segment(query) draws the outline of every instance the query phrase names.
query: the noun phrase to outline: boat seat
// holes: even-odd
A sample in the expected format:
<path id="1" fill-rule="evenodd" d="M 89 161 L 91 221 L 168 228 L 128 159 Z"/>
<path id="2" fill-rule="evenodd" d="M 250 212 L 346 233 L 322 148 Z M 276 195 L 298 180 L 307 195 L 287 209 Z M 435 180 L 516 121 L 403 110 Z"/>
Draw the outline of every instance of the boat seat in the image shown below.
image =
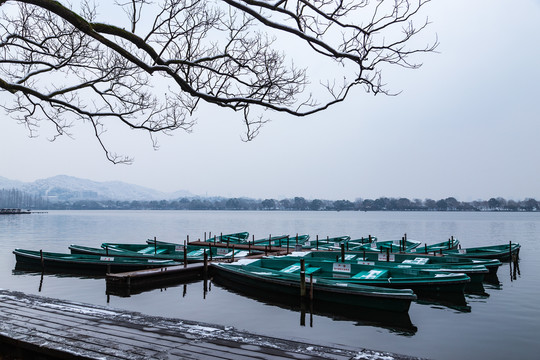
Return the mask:
<path id="1" fill-rule="evenodd" d="M 154 252 L 154 247 L 146 247 L 146 248 L 139 250 L 138 253 L 145 254 L 149 254 Z"/>
<path id="2" fill-rule="evenodd" d="M 402 261 L 402 263 L 406 264 L 423 265 L 427 264 L 429 261 L 429 259 L 427 258 L 417 258 L 413 259 L 407 259 Z"/>
<path id="3" fill-rule="evenodd" d="M 300 263 L 296 263 L 291 265 L 290 265 L 280 270 L 280 272 L 289 273 L 293 273 L 299 271 L 301 267 Z"/>
<path id="4" fill-rule="evenodd" d="M 194 257 L 203 255 L 204 250 L 202 249 L 198 249 L 200 250 L 195 250 L 190 252 L 185 255 L 187 256 Z"/>
<path id="5" fill-rule="evenodd" d="M 306 275 L 313 274 L 317 272 L 322 269 L 319 267 L 306 267 L 305 273 Z"/>
<path id="6" fill-rule="evenodd" d="M 373 270 L 359 272 L 351 278 L 354 279 L 375 279 L 387 276 L 388 270 L 371 269 Z"/>

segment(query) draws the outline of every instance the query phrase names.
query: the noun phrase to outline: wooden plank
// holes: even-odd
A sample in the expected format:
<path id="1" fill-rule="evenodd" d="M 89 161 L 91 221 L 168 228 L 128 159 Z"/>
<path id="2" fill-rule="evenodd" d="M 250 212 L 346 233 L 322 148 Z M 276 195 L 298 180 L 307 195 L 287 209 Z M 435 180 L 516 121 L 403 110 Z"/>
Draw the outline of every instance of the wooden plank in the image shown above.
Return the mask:
<path id="1" fill-rule="evenodd" d="M 370 359 L 380 359 L 386 353 L 374 352 L 363 349 L 341 349 L 256 335 L 221 326 L 176 319 L 148 316 L 137 313 L 42 297 L 4 290 L 0 290 L 0 351 L 5 344 L 49 355 L 53 354 L 55 358 L 122 359 L 186 359 L 199 360 L 206 359 L 243 360 L 258 359 L 263 360 L 308 359 L 328 359 L 343 360 L 355 358 Z M 397 357 L 392 353 L 392 359 L 411 359 L 406 357 Z"/>

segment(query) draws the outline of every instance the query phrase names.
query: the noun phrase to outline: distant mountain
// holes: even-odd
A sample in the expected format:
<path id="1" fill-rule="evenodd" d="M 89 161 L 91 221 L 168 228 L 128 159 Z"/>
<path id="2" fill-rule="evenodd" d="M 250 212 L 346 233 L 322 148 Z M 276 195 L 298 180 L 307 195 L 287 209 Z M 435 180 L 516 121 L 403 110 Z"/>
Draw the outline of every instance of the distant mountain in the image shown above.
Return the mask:
<path id="1" fill-rule="evenodd" d="M 11 180 L 0 176 L 0 189 L 2 188 L 6 189 L 10 189 L 14 188 L 19 189 L 25 184 L 23 182 L 15 180 Z"/>
<path id="2" fill-rule="evenodd" d="M 65 201 L 68 200 L 113 200 L 126 201 L 137 200 L 141 201 L 160 200 L 169 200 L 184 197 L 193 197 L 194 195 L 186 191 L 178 191 L 174 193 L 166 193 L 140 186 L 117 181 L 105 182 L 100 182 L 63 175 L 59 175 L 50 178 L 42 179 L 29 183 L 11 180 L 0 176 L 0 188 L 9 189 L 15 188 L 28 193 L 45 197 L 51 200 Z"/>

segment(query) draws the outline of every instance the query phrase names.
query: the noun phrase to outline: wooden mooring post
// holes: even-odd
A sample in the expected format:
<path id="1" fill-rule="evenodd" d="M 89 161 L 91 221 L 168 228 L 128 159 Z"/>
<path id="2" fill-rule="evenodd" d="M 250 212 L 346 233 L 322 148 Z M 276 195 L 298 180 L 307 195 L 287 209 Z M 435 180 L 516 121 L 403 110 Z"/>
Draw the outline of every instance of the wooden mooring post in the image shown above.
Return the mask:
<path id="1" fill-rule="evenodd" d="M 301 259 L 300 262 L 300 294 L 301 298 L 304 298 L 306 295 L 306 288 L 305 269 L 305 259 Z"/>

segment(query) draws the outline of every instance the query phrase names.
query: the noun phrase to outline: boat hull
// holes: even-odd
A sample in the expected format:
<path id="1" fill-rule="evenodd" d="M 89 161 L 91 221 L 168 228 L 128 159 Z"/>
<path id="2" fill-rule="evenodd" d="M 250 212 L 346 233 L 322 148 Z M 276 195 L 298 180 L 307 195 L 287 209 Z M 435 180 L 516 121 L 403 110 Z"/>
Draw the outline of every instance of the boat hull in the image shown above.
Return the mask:
<path id="1" fill-rule="evenodd" d="M 14 252 L 16 259 L 16 269 L 26 270 L 49 271 L 68 273 L 80 273 L 103 274 L 110 272 L 123 272 L 162 267 L 166 266 L 179 265 L 180 263 L 172 261 L 164 261 L 146 260 L 127 258 L 117 259 L 114 257 L 107 257 L 87 255 L 75 255 L 50 253 L 46 252 L 32 251 L 17 249 Z"/>
<path id="2" fill-rule="evenodd" d="M 367 308 L 371 308 L 388 311 L 401 312 L 406 312 L 409 310 L 411 301 L 415 299 L 415 296 L 407 295 L 398 297 L 390 295 L 385 295 L 384 291 L 376 292 L 361 292 L 352 290 L 354 286 L 345 286 L 325 287 L 316 283 L 313 286 L 313 299 L 320 302 L 349 305 Z M 261 293 L 270 292 L 275 295 L 277 293 L 290 296 L 296 296 L 300 297 L 300 283 L 299 278 L 296 280 L 288 279 L 268 278 L 247 272 L 240 272 L 230 268 L 235 265 L 226 266 L 217 264 L 213 266 L 215 271 L 214 275 L 218 280 L 223 279 L 227 281 L 229 285 L 241 287 L 246 287 L 252 290 L 257 288 Z M 311 290 L 309 279 L 306 282 L 306 293 L 309 294 Z"/>

